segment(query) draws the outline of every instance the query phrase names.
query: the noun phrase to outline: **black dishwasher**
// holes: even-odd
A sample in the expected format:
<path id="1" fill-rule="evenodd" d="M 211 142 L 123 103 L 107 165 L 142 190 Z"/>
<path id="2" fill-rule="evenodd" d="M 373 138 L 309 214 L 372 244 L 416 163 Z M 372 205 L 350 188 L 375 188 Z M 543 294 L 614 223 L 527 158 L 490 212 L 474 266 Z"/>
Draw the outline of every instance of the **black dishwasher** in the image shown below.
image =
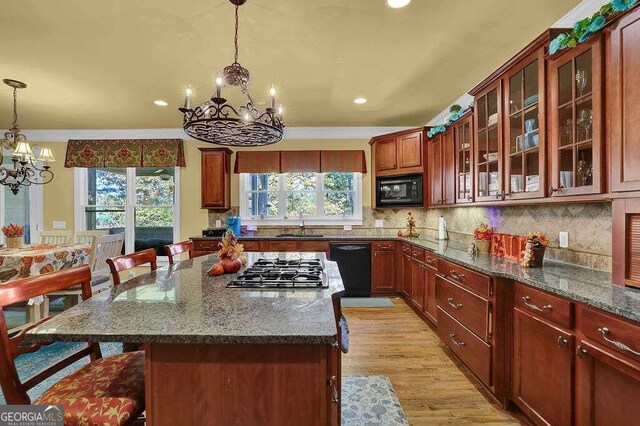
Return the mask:
<path id="1" fill-rule="evenodd" d="M 330 256 L 331 260 L 337 262 L 345 289 L 345 297 L 370 297 L 371 293 L 371 243 L 330 243 Z"/>

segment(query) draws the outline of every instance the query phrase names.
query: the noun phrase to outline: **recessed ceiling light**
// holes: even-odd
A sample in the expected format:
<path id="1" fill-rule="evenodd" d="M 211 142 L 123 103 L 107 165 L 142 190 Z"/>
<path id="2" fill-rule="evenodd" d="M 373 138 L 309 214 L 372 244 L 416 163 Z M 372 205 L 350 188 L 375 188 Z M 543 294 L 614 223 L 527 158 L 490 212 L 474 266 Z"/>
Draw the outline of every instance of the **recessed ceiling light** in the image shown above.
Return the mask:
<path id="1" fill-rule="evenodd" d="M 361 97 L 354 99 L 354 103 L 359 104 L 363 104 L 367 103 L 367 99 L 362 97 Z"/>
<path id="2" fill-rule="evenodd" d="M 166 101 L 162 100 L 157 100 L 153 101 L 153 103 L 158 106 L 163 106 L 163 107 L 168 105 L 168 103 Z"/>
<path id="3" fill-rule="evenodd" d="M 402 8 L 408 5 L 411 1 L 412 0 L 387 0 L 387 5 L 392 8 Z"/>

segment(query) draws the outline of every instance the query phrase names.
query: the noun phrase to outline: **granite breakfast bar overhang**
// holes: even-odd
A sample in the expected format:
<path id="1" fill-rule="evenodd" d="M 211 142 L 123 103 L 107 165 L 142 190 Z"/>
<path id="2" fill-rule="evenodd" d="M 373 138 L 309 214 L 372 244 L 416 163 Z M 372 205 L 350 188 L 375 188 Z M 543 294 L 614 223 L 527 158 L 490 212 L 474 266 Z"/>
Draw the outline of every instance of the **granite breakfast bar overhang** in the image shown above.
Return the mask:
<path id="1" fill-rule="evenodd" d="M 322 425 L 339 423 L 340 363 L 337 320 L 339 313 L 339 295 L 344 289 L 337 265 L 326 260 L 325 269 L 328 288 L 320 290 L 247 290 L 226 288 L 231 276 L 209 277 L 206 272 L 217 261 L 212 255 L 185 261 L 134 278 L 107 292 L 101 293 L 29 331 L 27 339 L 33 341 L 85 341 L 139 343 L 145 351 L 146 413 L 148 425 L 205 424 L 297 424 Z M 302 256 L 296 253 L 249 253 L 249 264 L 263 256 Z M 304 253 L 305 256 L 325 257 L 323 253 Z"/>

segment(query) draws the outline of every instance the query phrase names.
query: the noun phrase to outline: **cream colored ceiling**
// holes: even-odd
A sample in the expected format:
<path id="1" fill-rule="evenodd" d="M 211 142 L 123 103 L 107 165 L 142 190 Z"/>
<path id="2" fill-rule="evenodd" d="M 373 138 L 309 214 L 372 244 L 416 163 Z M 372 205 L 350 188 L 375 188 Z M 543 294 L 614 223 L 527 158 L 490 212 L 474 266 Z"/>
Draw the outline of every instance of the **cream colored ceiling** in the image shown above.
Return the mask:
<path id="1" fill-rule="evenodd" d="M 390 10 L 383 0 L 250 0 L 240 8 L 240 63 L 252 72 L 251 91 L 255 99 L 265 99 L 270 82 L 277 84 L 288 126 L 408 126 L 424 124 L 576 5 L 578 0 L 414 0 L 407 9 Z M 181 126 L 181 116 L 176 109 L 182 102 L 184 88 L 191 83 L 197 101 L 211 95 L 216 72 L 232 62 L 233 8 L 227 0 L 4 0 L 0 1 L 0 77 L 23 80 L 30 86 L 20 94 L 20 125 L 26 129 L 176 128 Z M 0 128 L 10 125 L 11 90 L 3 84 L 0 88 Z M 364 95 L 370 101 L 364 106 L 354 105 L 353 98 Z M 155 98 L 170 102 L 164 109 L 151 104 Z"/>

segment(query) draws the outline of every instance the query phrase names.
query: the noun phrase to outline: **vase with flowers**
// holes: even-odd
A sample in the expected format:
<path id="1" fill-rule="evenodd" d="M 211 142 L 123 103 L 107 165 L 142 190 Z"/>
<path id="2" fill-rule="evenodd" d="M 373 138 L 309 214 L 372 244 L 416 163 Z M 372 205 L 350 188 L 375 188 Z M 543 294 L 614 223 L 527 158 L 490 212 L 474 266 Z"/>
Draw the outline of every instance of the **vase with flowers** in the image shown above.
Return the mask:
<path id="1" fill-rule="evenodd" d="M 548 237 L 543 233 L 530 233 L 526 235 L 525 249 L 522 254 L 521 266 L 526 268 L 533 267 L 537 268 L 542 267 L 545 250 L 549 243 Z"/>
<path id="2" fill-rule="evenodd" d="M 2 227 L 2 231 L 6 238 L 7 242 L 7 248 L 20 248 L 24 246 L 24 237 L 25 227 L 10 223 L 10 224 Z"/>
<path id="3" fill-rule="evenodd" d="M 474 238 L 474 242 L 478 253 L 485 254 L 489 254 L 490 250 L 490 246 L 494 231 L 493 227 L 485 223 L 481 223 L 473 232 Z"/>

